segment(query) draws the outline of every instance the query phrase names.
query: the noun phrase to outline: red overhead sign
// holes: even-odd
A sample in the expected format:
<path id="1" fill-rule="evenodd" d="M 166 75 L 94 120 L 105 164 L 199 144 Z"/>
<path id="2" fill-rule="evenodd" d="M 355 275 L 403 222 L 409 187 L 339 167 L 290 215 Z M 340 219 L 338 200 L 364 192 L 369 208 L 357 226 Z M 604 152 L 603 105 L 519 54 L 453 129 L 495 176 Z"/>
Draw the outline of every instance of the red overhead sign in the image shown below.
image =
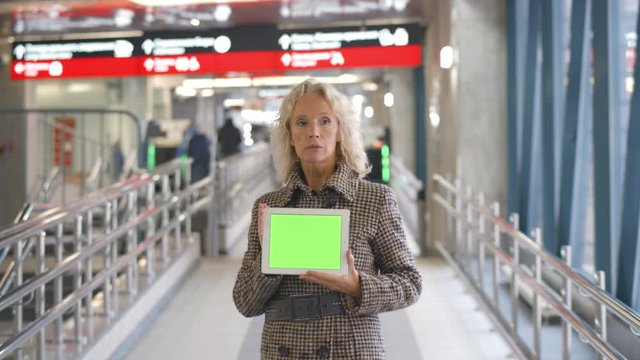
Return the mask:
<path id="1" fill-rule="evenodd" d="M 269 26 L 248 27 L 197 33 L 148 33 L 138 38 L 75 40 L 52 42 L 21 42 L 12 44 L 13 58 L 10 77 L 15 80 L 86 77 L 114 77 L 168 74 L 218 74 L 232 72 L 267 73 L 281 71 L 363 67 L 387 67 L 420 66 L 422 62 L 422 34 L 419 25 L 392 25 L 370 27 L 366 29 L 356 28 L 310 29 L 291 31 L 281 31 Z"/>

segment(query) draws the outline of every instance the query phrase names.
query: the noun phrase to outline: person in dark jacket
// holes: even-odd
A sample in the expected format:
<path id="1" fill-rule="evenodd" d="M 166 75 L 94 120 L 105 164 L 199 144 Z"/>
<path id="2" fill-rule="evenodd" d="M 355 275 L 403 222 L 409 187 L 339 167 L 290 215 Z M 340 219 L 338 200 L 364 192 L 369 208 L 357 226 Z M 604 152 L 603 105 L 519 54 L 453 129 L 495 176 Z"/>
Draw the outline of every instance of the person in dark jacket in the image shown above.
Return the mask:
<path id="1" fill-rule="evenodd" d="M 223 125 L 218 132 L 218 142 L 220 146 L 220 151 L 221 157 L 226 157 L 234 154 L 240 151 L 241 148 L 242 138 L 240 131 L 234 126 L 232 118 L 228 117 Z"/>
<path id="2" fill-rule="evenodd" d="M 271 130 L 271 146 L 278 177 L 285 185 L 280 189 L 261 196 L 254 204 L 246 251 L 233 290 L 233 299 L 239 312 L 248 318 L 265 314 L 261 348 L 261 359 L 309 359 L 313 358 L 336 359 L 385 359 L 385 353 L 379 313 L 404 308 L 416 302 L 422 290 L 422 280 L 408 247 L 395 194 L 389 187 L 361 179 L 370 171 L 358 126 L 358 118 L 348 98 L 330 85 L 307 80 L 294 88 L 280 106 L 280 116 Z M 261 272 L 262 215 L 267 207 L 327 208 L 350 209 L 349 251 L 345 254 L 349 273 L 345 276 L 309 270 L 301 275 L 266 275 Z M 291 308 L 308 307 L 316 310 L 318 316 L 299 318 Z M 313 299 L 323 306 L 309 307 Z"/>
<path id="3" fill-rule="evenodd" d="M 204 178 L 209 175 L 211 158 L 210 147 L 211 145 L 210 141 L 205 134 L 196 130 L 196 132 L 191 137 L 188 143 L 187 155 L 194 160 L 191 165 L 191 182 L 195 182 Z"/>

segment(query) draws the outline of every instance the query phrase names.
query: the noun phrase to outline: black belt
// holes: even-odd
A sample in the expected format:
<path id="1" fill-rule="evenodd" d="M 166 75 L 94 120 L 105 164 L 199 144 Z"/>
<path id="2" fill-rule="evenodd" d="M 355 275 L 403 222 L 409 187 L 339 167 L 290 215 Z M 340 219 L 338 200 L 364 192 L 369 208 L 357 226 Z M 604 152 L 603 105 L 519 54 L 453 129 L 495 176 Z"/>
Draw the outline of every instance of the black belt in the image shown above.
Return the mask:
<path id="1" fill-rule="evenodd" d="M 344 313 L 341 300 L 341 294 L 335 292 L 322 295 L 317 294 L 301 295 L 292 295 L 285 298 L 272 300 L 267 303 L 265 309 L 265 321 L 298 321 L 319 320 L 326 316 L 342 314 Z"/>

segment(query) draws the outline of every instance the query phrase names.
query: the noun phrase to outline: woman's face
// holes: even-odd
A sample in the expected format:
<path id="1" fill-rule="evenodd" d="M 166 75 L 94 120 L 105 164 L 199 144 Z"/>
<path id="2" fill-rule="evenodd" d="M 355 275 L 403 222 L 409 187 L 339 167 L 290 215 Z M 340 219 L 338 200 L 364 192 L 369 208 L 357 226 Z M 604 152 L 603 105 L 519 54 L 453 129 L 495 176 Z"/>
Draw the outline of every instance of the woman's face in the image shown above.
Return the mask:
<path id="1" fill-rule="evenodd" d="M 306 94 L 301 97 L 295 105 L 291 116 L 289 125 L 291 136 L 291 143 L 298 157 L 302 163 L 307 163 L 317 165 L 324 163 L 335 163 L 336 157 L 336 145 L 341 139 L 337 118 L 333 110 L 327 101 L 323 97 L 313 94 Z"/>

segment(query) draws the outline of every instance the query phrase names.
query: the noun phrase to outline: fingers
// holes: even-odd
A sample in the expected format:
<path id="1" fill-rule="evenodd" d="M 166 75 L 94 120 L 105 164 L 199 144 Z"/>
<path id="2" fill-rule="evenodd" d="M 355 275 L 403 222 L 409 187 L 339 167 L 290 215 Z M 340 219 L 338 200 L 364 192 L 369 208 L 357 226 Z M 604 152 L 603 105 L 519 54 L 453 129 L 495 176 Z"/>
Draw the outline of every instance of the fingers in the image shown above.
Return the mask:
<path id="1" fill-rule="evenodd" d="M 258 212 L 258 234 L 261 247 L 262 245 L 263 236 L 264 228 L 264 214 L 265 210 L 269 207 L 264 203 L 259 203 Z"/>
<path id="2" fill-rule="evenodd" d="M 355 268 L 355 259 L 351 251 L 351 249 L 348 249 L 346 256 L 347 256 L 347 260 L 348 270 L 349 274 L 351 274 L 358 271 Z"/>
<path id="3" fill-rule="evenodd" d="M 352 296 L 357 299 L 361 299 L 361 290 L 359 274 L 355 267 L 355 259 L 350 249 L 346 254 L 347 258 L 348 274 L 344 275 L 333 274 L 316 271 L 308 271 L 305 273 L 300 275 L 299 278 L 306 281 L 312 282 L 335 291 L 341 292 Z"/>

